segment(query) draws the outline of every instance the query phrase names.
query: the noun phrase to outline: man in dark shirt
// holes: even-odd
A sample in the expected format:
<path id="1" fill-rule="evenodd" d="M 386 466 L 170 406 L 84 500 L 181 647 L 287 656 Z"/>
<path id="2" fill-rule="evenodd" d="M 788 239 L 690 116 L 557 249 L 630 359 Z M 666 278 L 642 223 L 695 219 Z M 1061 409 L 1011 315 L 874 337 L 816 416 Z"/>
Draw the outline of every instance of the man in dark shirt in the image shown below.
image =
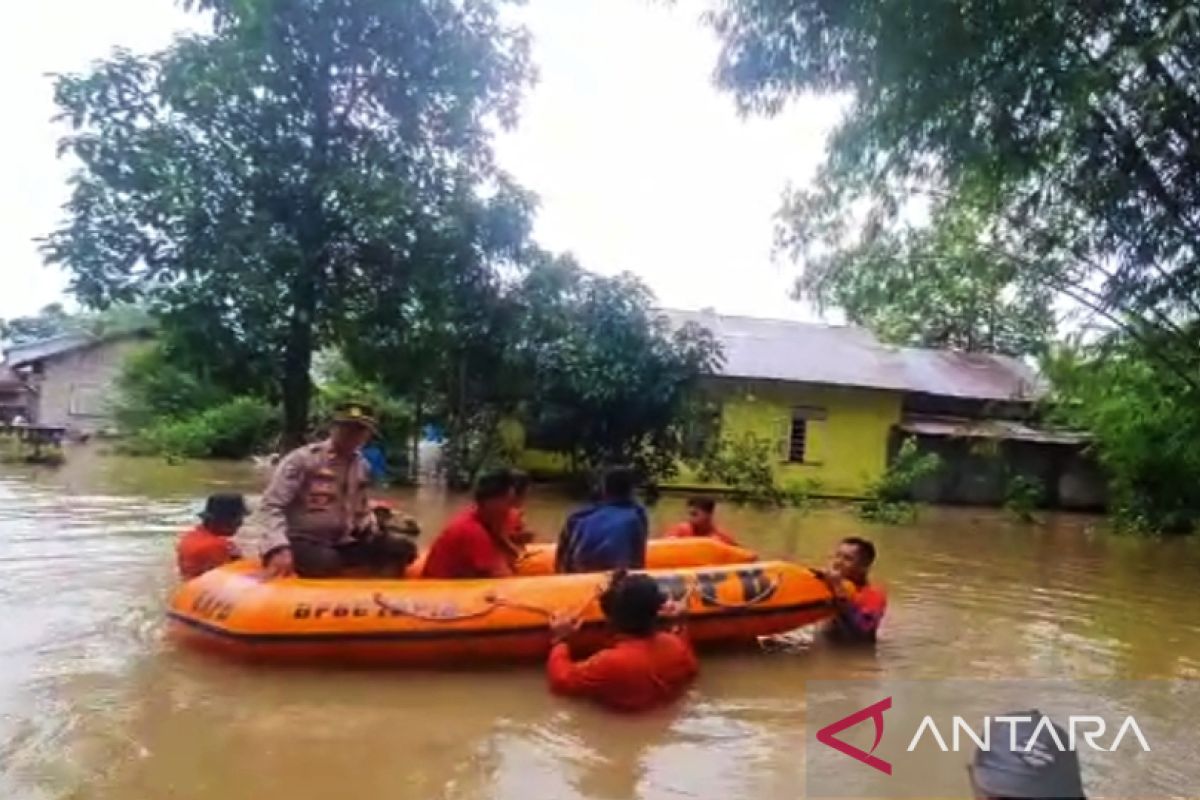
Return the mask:
<path id="1" fill-rule="evenodd" d="M 590 572 L 623 569 L 639 569 L 644 568 L 649 526 L 646 510 L 633 498 L 635 477 L 631 468 L 620 467 L 609 470 L 604 476 L 602 501 L 576 512 L 569 517 L 561 534 L 556 554 L 556 572 Z"/>

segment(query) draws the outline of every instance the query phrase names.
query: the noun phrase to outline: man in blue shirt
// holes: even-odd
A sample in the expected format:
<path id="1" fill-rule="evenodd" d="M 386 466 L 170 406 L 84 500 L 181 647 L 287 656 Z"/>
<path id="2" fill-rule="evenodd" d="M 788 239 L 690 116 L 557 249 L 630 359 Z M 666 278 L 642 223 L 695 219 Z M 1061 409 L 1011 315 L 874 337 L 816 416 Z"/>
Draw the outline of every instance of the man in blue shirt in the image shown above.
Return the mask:
<path id="1" fill-rule="evenodd" d="M 635 474 L 628 468 L 621 467 L 609 470 L 604 476 L 602 501 L 584 508 L 569 517 L 560 536 L 556 557 L 556 571 L 561 573 L 606 571 L 618 569 L 640 569 L 644 567 L 649 526 L 646 511 L 634 498 Z"/>

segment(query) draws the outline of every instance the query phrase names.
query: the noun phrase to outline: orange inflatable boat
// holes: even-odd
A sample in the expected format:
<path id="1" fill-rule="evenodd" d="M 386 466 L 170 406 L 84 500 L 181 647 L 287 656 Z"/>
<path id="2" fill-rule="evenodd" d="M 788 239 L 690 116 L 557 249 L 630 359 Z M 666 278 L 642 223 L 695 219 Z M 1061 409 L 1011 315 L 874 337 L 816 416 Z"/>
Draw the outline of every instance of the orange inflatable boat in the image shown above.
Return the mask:
<path id="1" fill-rule="evenodd" d="M 754 562 L 758 558 L 753 551 L 736 545 L 730 545 L 709 537 L 692 537 L 688 538 L 653 539 L 648 542 L 646 558 L 646 569 L 662 569 L 709 565 L 724 565 Z M 554 574 L 556 545 L 535 543 L 526 546 L 516 568 L 518 574 L 523 576 L 546 575 Z M 408 577 L 421 577 L 426 553 L 422 555 L 407 571 Z"/>
<path id="2" fill-rule="evenodd" d="M 581 653 L 602 647 L 610 634 L 596 598 L 609 579 L 605 573 L 537 576 L 479 580 L 343 579 L 334 580 L 262 579 L 255 562 L 235 562 L 186 583 L 177 590 L 168 613 L 172 634 L 187 644 L 239 658 L 263 662 L 392 666 L 469 666 L 544 658 L 550 646 L 548 619 L 555 611 L 577 614 L 584 622 L 573 643 Z M 750 644 L 759 636 L 781 632 L 821 620 L 833 614 L 829 588 L 807 568 L 783 562 L 752 563 L 653 570 L 648 571 L 672 597 L 687 601 L 689 635 L 698 646 Z"/>

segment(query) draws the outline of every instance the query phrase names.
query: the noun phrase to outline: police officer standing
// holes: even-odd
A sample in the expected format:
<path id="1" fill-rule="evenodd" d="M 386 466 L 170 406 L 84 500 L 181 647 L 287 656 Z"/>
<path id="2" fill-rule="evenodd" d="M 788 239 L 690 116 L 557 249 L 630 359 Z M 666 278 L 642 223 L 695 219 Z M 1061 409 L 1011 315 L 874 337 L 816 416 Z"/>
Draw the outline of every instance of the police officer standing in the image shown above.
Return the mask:
<path id="1" fill-rule="evenodd" d="M 308 578 L 336 577 L 351 569 L 365 569 L 376 574 L 397 576 L 416 558 L 416 547 L 410 538 L 380 530 L 368 502 L 369 468 L 360 451 L 378 429 L 371 408 L 361 403 L 347 403 L 336 408 L 328 439 L 293 450 L 278 465 L 260 503 L 265 529 L 261 552 L 267 574 L 273 578 L 296 574 Z"/>

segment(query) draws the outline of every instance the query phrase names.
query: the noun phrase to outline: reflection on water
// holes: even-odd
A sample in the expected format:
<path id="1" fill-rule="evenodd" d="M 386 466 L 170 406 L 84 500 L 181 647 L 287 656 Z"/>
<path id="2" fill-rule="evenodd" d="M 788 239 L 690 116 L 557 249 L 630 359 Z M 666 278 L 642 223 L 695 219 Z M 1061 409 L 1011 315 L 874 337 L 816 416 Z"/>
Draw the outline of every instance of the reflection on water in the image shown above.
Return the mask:
<path id="1" fill-rule="evenodd" d="M 1084 517 L 1055 517 L 1036 527 L 1020 526 L 991 511 L 929 510 L 914 527 L 872 528 L 836 508 L 802 514 L 722 508 L 723 523 L 764 554 L 820 562 L 839 536 L 864 532 L 880 545 L 879 577 L 890 587 L 891 609 L 877 652 L 830 650 L 801 632 L 775 651 L 706 657 L 699 682 L 680 707 L 643 718 L 625 719 L 548 696 L 537 667 L 486 673 L 265 671 L 218 662 L 176 650 L 161 638 L 162 602 L 173 584 L 172 551 L 176 531 L 190 523 L 204 495 L 220 487 L 257 491 L 261 479 L 250 466 L 129 461 L 81 451 L 59 472 L 7 471 L 0 476 L 0 795 L 13 800 L 64 798 L 219 800 L 358 798 L 796 798 L 803 788 L 804 681 L 814 678 L 1066 677 L 1089 678 L 1200 678 L 1200 618 L 1194 610 L 1200 555 L 1196 541 L 1145 542 L 1093 533 Z M 401 498 L 434 531 L 459 500 L 427 489 Z M 534 497 L 526 516 L 545 537 L 557 531 L 568 504 L 544 492 Z M 654 510 L 655 526 L 664 527 L 682 513 L 682 501 L 668 498 Z"/>

